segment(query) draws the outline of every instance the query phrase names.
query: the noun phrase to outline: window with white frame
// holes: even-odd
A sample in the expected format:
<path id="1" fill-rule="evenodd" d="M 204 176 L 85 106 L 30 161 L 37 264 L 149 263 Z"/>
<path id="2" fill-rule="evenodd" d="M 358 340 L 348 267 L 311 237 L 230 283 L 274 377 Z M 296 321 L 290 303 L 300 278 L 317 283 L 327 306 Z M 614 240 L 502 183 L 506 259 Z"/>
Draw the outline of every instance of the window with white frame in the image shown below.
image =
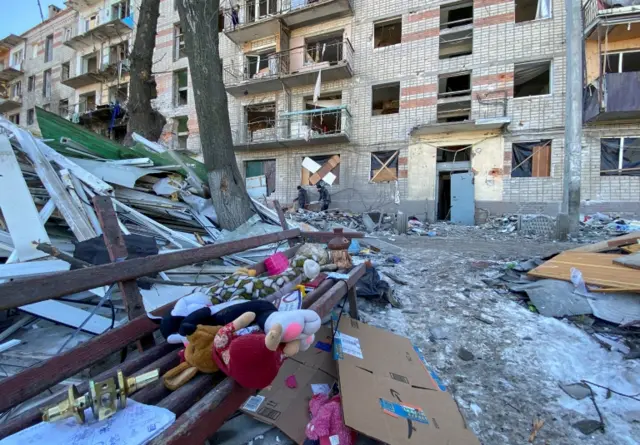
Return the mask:
<path id="1" fill-rule="evenodd" d="M 14 97 L 18 97 L 22 95 L 22 86 L 21 81 L 16 81 L 18 82 L 13 83 L 11 87 L 11 96 Z"/>
<path id="2" fill-rule="evenodd" d="M 602 70 L 603 73 L 611 73 L 634 72 L 640 71 L 640 50 L 632 50 L 634 51 L 629 51 L 609 53 L 602 56 L 602 61 L 603 65 Z"/>
<path id="3" fill-rule="evenodd" d="M 616 138 L 601 138 L 601 149 L 600 176 L 640 176 L 640 137 L 627 137 Z"/>
<path id="4" fill-rule="evenodd" d="M 20 65 L 23 60 L 23 50 L 21 49 L 19 50 L 14 52 L 11 57 L 11 66 L 17 68 L 19 68 Z"/>

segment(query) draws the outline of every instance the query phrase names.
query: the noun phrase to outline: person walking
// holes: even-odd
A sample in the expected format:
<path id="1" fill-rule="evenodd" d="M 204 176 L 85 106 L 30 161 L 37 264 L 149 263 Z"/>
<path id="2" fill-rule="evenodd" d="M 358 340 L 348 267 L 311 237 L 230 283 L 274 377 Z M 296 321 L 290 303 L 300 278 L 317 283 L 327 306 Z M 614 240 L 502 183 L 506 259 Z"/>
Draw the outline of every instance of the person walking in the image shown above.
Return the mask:
<path id="1" fill-rule="evenodd" d="M 331 197 L 327 189 L 323 184 L 319 183 L 316 186 L 320 196 L 319 195 L 319 200 L 320 200 L 322 204 L 321 211 L 326 211 L 331 203 Z"/>
<path id="2" fill-rule="evenodd" d="M 295 203 L 297 201 L 299 210 L 300 209 L 305 209 L 307 204 L 309 203 L 309 199 L 308 197 L 307 190 L 300 186 L 297 186 L 298 196 L 294 200 Z"/>

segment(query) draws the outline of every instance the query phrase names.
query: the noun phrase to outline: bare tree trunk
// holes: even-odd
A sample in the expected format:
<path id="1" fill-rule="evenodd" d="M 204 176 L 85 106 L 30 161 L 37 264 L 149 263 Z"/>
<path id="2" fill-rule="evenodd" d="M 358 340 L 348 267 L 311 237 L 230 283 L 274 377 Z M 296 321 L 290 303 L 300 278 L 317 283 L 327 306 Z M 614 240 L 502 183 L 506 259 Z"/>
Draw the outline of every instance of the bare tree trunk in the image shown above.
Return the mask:
<path id="1" fill-rule="evenodd" d="M 134 144 L 131 133 L 135 132 L 152 141 L 159 140 L 166 120 L 162 114 L 152 108 L 151 101 L 157 94 L 155 79 L 152 74 L 153 56 L 159 11 L 160 0 L 141 0 L 140 10 L 138 15 L 135 42 L 130 56 L 131 66 L 129 89 L 129 97 L 127 107 L 129 118 L 126 137 L 124 143 L 129 146 Z"/>
<path id="2" fill-rule="evenodd" d="M 186 52 L 188 56 L 203 155 L 207 169 L 212 201 L 218 217 L 219 224 L 223 229 L 233 230 L 248 220 L 253 215 L 252 204 L 236 162 L 229 119 L 227 97 L 223 82 L 221 61 L 219 55 L 218 18 L 219 0 L 177 0 L 182 29 L 185 36 Z"/>

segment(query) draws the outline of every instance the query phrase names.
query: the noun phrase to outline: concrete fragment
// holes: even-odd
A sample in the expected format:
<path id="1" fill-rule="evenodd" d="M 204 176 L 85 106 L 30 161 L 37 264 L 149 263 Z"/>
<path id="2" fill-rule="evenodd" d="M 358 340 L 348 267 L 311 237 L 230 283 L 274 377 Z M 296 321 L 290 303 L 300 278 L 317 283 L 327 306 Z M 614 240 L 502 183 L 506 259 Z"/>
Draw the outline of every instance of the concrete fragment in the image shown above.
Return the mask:
<path id="1" fill-rule="evenodd" d="M 474 355 L 469 351 L 466 349 L 462 347 L 461 347 L 458 352 L 458 357 L 465 361 L 470 361 L 474 359 Z"/>
<path id="2" fill-rule="evenodd" d="M 582 420 L 573 424 L 572 426 L 577 429 L 585 435 L 589 435 L 602 428 L 603 426 L 601 422 L 597 420 L 592 420 L 588 419 L 586 420 Z"/>
<path id="3" fill-rule="evenodd" d="M 568 395 L 573 398 L 577 400 L 581 400 L 589 396 L 591 392 L 588 386 L 582 383 L 574 383 L 570 384 L 563 384 L 559 385 L 562 390 Z"/>

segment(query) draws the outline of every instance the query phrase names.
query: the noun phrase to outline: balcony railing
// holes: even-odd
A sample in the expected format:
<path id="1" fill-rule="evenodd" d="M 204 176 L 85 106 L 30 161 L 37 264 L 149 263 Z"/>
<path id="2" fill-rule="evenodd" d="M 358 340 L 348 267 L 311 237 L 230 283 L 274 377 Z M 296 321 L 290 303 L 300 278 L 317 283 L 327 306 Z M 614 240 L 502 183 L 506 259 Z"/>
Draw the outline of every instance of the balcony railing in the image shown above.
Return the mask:
<path id="1" fill-rule="evenodd" d="M 95 41 L 106 41 L 122 37 L 132 31 L 134 27 L 133 16 L 129 16 L 122 19 L 117 16 L 113 17 L 109 13 L 102 17 L 97 25 L 90 29 L 76 28 L 73 33 L 72 37 L 63 42 L 63 44 L 77 51 L 82 51 L 88 47 L 93 46 Z"/>
<path id="2" fill-rule="evenodd" d="M 283 113 L 277 118 L 261 120 L 238 126 L 232 130 L 235 149 L 250 149 L 288 147 L 307 145 L 314 145 L 345 142 L 349 142 L 351 131 L 351 116 L 346 106 L 340 106 L 295 112 Z"/>
<path id="3" fill-rule="evenodd" d="M 584 33 L 587 38 L 597 26 L 599 22 L 606 22 L 606 26 L 613 26 L 621 24 L 627 25 L 628 23 L 640 21 L 640 4 L 629 4 L 638 2 L 635 0 L 631 1 L 627 0 L 623 1 L 617 0 L 587 0 L 583 5 L 582 9 Z M 626 4 L 626 6 L 621 5 Z"/>
<path id="4" fill-rule="evenodd" d="M 224 30 L 235 43 L 263 38 L 274 33 L 279 25 L 275 19 L 282 19 L 288 28 L 306 25 L 352 11 L 351 0 L 247 0 L 243 2 L 232 2 L 233 7 L 225 11 Z"/>
<path id="5" fill-rule="evenodd" d="M 322 82 L 328 82 L 352 77 L 353 73 L 354 50 L 348 38 L 337 41 L 326 43 L 320 42 L 299 47 L 258 57 L 246 57 L 241 70 L 235 70 L 227 66 L 224 71 L 224 80 L 228 92 L 233 95 L 253 94 L 279 90 L 283 84 L 289 87 L 295 87 L 312 84 L 316 81 L 318 71 L 322 69 Z"/>

